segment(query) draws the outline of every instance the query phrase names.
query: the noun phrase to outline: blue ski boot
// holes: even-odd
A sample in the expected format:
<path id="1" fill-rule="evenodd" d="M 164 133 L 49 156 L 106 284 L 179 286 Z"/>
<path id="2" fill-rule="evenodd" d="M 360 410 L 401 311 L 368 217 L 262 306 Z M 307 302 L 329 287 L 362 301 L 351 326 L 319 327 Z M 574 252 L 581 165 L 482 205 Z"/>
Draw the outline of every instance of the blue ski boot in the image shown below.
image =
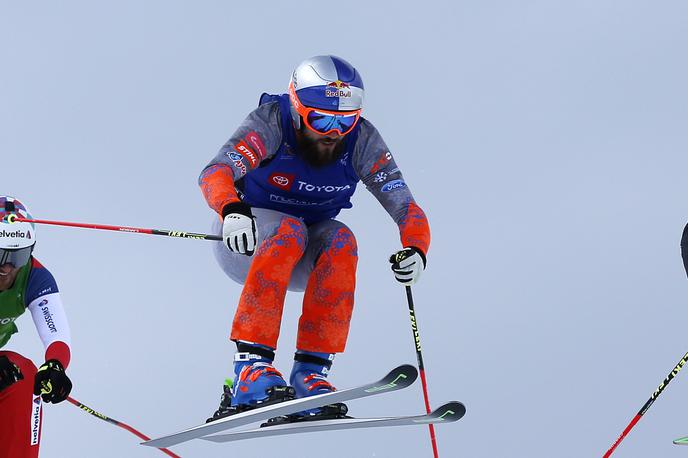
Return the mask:
<path id="1" fill-rule="evenodd" d="M 296 351 L 295 360 L 290 377 L 290 383 L 295 390 L 297 399 L 336 391 L 336 388 L 326 380 L 334 358 L 334 354 L 300 351 Z M 347 405 L 340 403 L 335 403 L 285 416 L 271 419 L 264 426 L 270 426 L 281 423 L 288 423 L 302 421 L 345 418 L 348 411 Z"/>
<path id="2" fill-rule="evenodd" d="M 287 385 L 281 373 L 273 367 L 274 352 L 270 347 L 240 342 L 236 344 L 239 351 L 235 354 L 234 363 L 234 369 L 235 377 L 234 381 L 227 380 L 224 386 L 219 409 L 206 421 L 211 421 L 251 409 L 289 400 L 295 397 L 294 389 Z"/>

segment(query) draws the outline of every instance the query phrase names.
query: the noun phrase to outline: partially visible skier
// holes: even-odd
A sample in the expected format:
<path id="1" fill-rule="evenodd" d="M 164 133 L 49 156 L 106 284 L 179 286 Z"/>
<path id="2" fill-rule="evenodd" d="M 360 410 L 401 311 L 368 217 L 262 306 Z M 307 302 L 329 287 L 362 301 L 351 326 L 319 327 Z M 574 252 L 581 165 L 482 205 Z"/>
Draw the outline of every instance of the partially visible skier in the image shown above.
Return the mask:
<path id="1" fill-rule="evenodd" d="M 230 278 L 244 285 L 234 318 L 230 338 L 238 345 L 234 361 L 234 385 L 230 390 L 227 386 L 215 418 L 262 404 L 284 400 L 290 396 L 286 380 L 273 365 L 286 291 L 305 291 L 293 366 L 288 379 L 298 398 L 336 390 L 327 379 L 335 354 L 344 351 L 354 303 L 357 259 L 356 239 L 350 229 L 335 218 L 341 210 L 352 207 L 350 199 L 361 180 L 398 225 L 403 248 L 390 259 L 396 279 L 405 284 L 415 284 L 424 269 L 430 241 L 430 230 L 425 214 L 416 203 L 386 144 L 372 123 L 361 116 L 364 88 L 360 74 L 347 61 L 334 56 L 317 56 L 300 63 L 292 73 L 288 94 L 277 95 L 263 94 L 259 103 L 201 173 L 199 183 L 207 203 L 218 215 L 213 230 L 223 234 L 224 242 L 215 244 L 214 254 L 221 267 Z M 302 413 L 306 418 L 325 413 L 321 408 Z"/>
<path id="2" fill-rule="evenodd" d="M 6 345 L 14 333 L 19 331 L 14 321 L 28 309 L 45 348 L 45 362 L 37 369 L 31 361 L 18 353 L 7 350 L 0 350 L 0 458 L 33 458 L 38 457 L 41 433 L 42 402 L 58 403 L 66 399 L 70 392 L 72 385 L 65 372 L 70 360 L 70 332 L 57 285 L 51 273 L 32 255 L 36 242 L 36 232 L 33 224 L 22 222 L 12 222 L 14 215 L 31 219 L 30 213 L 22 203 L 10 196 L 0 196 L 0 349 Z"/>

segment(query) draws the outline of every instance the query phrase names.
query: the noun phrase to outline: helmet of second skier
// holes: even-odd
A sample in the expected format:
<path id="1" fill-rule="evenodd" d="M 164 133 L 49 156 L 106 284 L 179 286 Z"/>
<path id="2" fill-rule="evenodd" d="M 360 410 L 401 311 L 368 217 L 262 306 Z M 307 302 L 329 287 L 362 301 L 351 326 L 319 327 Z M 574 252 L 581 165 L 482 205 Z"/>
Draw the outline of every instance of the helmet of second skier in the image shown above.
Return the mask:
<path id="1" fill-rule="evenodd" d="M 0 196 L 0 267 L 10 263 L 16 268 L 21 267 L 26 264 L 29 260 L 36 242 L 35 225 L 32 223 L 15 221 L 16 217 L 31 219 L 33 218 L 24 204 L 10 196 Z"/>
<path id="2" fill-rule="evenodd" d="M 334 132 L 344 135 L 353 130 L 361 114 L 364 95 L 364 87 L 362 79 L 356 69 L 344 59 L 330 55 L 312 57 L 299 64 L 293 72 L 289 86 L 289 93 L 291 105 L 291 114 L 296 128 L 300 129 L 302 123 L 313 132 L 324 135 Z"/>

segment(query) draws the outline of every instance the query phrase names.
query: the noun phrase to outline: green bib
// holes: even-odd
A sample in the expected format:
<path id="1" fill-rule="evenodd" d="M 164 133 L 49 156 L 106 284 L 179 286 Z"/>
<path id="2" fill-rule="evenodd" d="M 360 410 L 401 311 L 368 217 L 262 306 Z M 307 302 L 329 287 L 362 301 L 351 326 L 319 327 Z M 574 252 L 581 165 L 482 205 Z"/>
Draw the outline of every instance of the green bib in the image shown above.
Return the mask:
<path id="1" fill-rule="evenodd" d="M 17 318 L 23 314 L 26 310 L 25 297 L 24 297 L 29 276 L 31 269 L 32 262 L 31 261 L 23 267 L 19 271 L 13 285 L 10 289 L 6 290 L 0 292 L 0 349 L 9 341 L 12 334 L 18 332 L 18 329 L 14 322 Z"/>

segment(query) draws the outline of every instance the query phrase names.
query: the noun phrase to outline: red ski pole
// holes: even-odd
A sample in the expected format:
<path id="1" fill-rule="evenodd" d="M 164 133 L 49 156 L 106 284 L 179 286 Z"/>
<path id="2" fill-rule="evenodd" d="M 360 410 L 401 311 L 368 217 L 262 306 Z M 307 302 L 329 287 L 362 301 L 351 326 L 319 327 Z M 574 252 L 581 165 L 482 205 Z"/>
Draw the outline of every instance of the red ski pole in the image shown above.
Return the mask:
<path id="1" fill-rule="evenodd" d="M 143 440 L 150 440 L 150 437 L 143 434 L 134 428 L 124 423 L 111 418 L 104 415 L 83 404 L 71 397 L 66 398 L 72 404 L 78 407 L 82 410 L 100 419 L 120 427 L 135 435 Z M 181 458 L 180 456 L 173 453 L 165 448 L 160 448 L 159 450 L 171 457 L 176 458 Z"/>
<path id="2" fill-rule="evenodd" d="M 431 413 L 427 384 L 423 360 L 422 356 L 420 338 L 417 321 L 415 315 L 414 304 L 412 294 L 411 286 L 406 286 L 406 291 L 411 322 L 411 326 L 414 338 L 417 359 L 418 363 L 424 398 L 427 414 Z M 439 458 L 436 438 L 433 424 L 428 424 L 434 458 Z"/>
<path id="3" fill-rule="evenodd" d="M 217 241 L 222 241 L 222 237 L 217 235 L 179 231 L 154 229 L 106 225 L 86 223 L 82 223 L 58 221 L 43 220 L 22 218 L 13 214 L 8 217 L 8 222 L 25 222 L 38 224 L 55 225 L 61 226 L 94 229 L 115 231 L 133 233 L 138 233 L 152 235 L 159 235 L 173 237 Z"/>

